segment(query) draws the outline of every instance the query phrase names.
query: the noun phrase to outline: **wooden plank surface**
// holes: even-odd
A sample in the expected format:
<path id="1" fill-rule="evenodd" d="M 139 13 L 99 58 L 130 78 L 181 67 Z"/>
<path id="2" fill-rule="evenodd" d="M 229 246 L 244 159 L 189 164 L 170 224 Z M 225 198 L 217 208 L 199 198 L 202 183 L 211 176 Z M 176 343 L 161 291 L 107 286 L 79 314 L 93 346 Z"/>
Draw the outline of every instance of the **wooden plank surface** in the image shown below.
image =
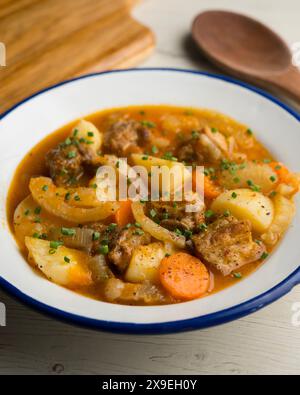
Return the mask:
<path id="1" fill-rule="evenodd" d="M 7 51 L 7 67 L 0 68 L 0 113 L 25 97 L 45 87 L 65 79 L 85 73 L 135 65 L 152 51 L 154 44 L 154 36 L 150 30 L 133 19 L 130 15 L 131 8 L 138 2 L 134 0 L 74 0 L 45 0 L 41 1 L 29 0 L 16 1 L 6 0 L 0 7 L 0 41 L 6 45 Z"/>
<path id="2" fill-rule="evenodd" d="M 0 291 L 0 302 L 5 302 L 7 309 L 7 328 L 0 328 L 0 373 L 39 374 L 166 374 L 300 374 L 300 327 L 294 327 L 291 322 L 293 305 L 300 302 L 300 286 L 277 302 L 257 313 L 226 325 L 202 331 L 162 336 L 135 336 L 115 335 L 74 327 L 49 318 L 31 310 Z M 149 24 L 158 38 L 158 47 L 154 55 L 142 65 L 149 67 L 176 67 L 215 71 L 197 52 L 189 39 L 189 25 L 196 13 L 209 8 L 230 9 L 240 12 L 245 12 L 267 23 L 280 32 L 291 43 L 300 41 L 299 26 L 300 4 L 298 0 L 286 0 L 282 3 L 271 0 L 251 0 L 247 1 L 233 0 L 184 0 L 144 0 L 142 5 L 134 9 L 134 16 L 143 23 Z"/>

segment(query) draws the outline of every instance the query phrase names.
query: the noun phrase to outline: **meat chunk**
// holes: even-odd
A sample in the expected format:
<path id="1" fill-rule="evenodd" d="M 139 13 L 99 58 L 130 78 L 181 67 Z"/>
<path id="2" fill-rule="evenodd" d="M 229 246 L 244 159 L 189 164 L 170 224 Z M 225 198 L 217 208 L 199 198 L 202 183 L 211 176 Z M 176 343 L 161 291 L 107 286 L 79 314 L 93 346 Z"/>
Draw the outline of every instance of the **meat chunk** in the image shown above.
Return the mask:
<path id="1" fill-rule="evenodd" d="M 160 201 L 158 202 L 154 202 L 148 203 L 147 208 L 147 215 L 155 221 L 160 223 L 160 225 L 172 231 L 178 229 L 182 231 L 192 231 L 196 229 L 199 224 L 205 222 L 204 215 L 204 204 L 200 211 L 194 212 L 187 212 L 187 207 L 188 203 L 186 201 L 178 202 L 166 202 Z"/>
<path id="2" fill-rule="evenodd" d="M 188 163 L 197 163 L 198 165 L 202 165 L 206 163 L 210 163 L 213 164 L 217 163 L 221 160 L 228 157 L 228 148 L 227 144 L 226 139 L 221 133 L 217 131 L 213 133 L 210 128 L 204 128 L 201 132 L 195 133 L 193 137 L 187 140 L 182 143 L 178 150 L 177 156 L 180 161 Z"/>
<path id="3" fill-rule="evenodd" d="M 200 152 L 198 152 L 197 147 L 197 142 L 193 139 L 192 139 L 183 143 L 179 148 L 177 155 L 177 157 L 180 162 L 184 162 L 188 164 L 190 163 L 194 163 L 201 164 L 204 162 L 204 159 Z"/>
<path id="4" fill-rule="evenodd" d="M 60 144 L 59 146 L 49 151 L 46 156 L 46 166 L 48 167 L 51 177 L 57 186 L 76 185 L 82 176 L 84 172 L 83 165 L 83 159 L 81 154 L 77 146 L 72 144 Z"/>
<path id="5" fill-rule="evenodd" d="M 99 223 L 94 223 L 83 226 L 84 229 L 88 229 L 92 231 L 93 231 L 91 247 L 91 251 L 92 255 L 99 254 L 101 246 L 105 244 L 105 242 L 108 246 L 112 241 L 114 237 L 114 233 L 118 230 L 117 229 L 116 227 L 109 226 Z"/>
<path id="6" fill-rule="evenodd" d="M 118 268 L 120 272 L 124 272 L 130 262 L 131 257 L 135 249 L 140 246 L 150 244 L 151 240 L 151 236 L 140 229 L 133 226 L 128 229 L 124 229 L 117 233 L 111 243 L 111 248 L 108 257 L 109 261 L 113 264 Z"/>
<path id="7" fill-rule="evenodd" d="M 94 231 L 93 241 L 91 251 L 93 255 L 97 255 L 100 253 L 103 246 L 108 246 L 109 252 L 107 256 L 109 264 L 110 263 L 121 272 L 125 271 L 129 263 L 134 250 L 140 246 L 150 244 L 151 240 L 151 236 L 137 227 L 133 225 L 129 228 L 122 229 L 118 228 L 116 224 L 105 225 L 100 223 L 94 223 L 85 226 L 84 228 L 91 229 Z"/>
<path id="8" fill-rule="evenodd" d="M 124 157 L 131 153 L 135 153 L 142 152 L 141 148 L 151 140 L 151 131 L 140 123 L 132 120 L 121 120 L 113 124 L 106 133 L 104 139 L 104 147 L 106 152 L 114 154 L 120 157 Z"/>
<path id="9" fill-rule="evenodd" d="M 261 243 L 257 243 L 253 241 L 250 222 L 246 221 L 241 221 L 231 216 L 231 217 L 219 219 L 209 226 L 207 232 L 197 235 L 192 238 L 198 256 L 218 269 L 224 276 L 228 275 L 237 269 L 248 263 L 256 261 L 260 259 L 266 250 L 265 246 Z"/>

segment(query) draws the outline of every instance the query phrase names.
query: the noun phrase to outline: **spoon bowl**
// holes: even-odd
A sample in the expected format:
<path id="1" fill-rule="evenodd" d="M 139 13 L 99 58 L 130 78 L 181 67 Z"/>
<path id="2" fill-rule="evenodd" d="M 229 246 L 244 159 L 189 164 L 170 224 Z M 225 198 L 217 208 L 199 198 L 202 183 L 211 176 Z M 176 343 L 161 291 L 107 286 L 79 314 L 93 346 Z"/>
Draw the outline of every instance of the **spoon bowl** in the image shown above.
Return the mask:
<path id="1" fill-rule="evenodd" d="M 288 46 L 280 36 L 262 23 L 244 15 L 226 11 L 207 11 L 197 16 L 193 23 L 192 30 L 193 37 L 200 49 L 212 62 L 226 71 L 236 76 L 258 84 L 264 86 L 272 86 L 280 89 L 291 95 L 294 98 L 300 100 L 300 74 L 297 68 L 292 64 L 292 55 Z"/>

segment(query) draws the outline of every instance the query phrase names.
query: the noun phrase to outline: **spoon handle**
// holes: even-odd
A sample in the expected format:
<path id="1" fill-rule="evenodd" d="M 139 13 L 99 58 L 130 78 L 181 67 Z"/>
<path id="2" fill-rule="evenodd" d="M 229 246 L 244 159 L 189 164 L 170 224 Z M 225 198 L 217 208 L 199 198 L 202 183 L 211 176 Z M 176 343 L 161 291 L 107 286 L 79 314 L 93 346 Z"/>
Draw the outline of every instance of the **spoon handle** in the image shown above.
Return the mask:
<path id="1" fill-rule="evenodd" d="M 280 89 L 294 99 L 300 102 L 300 73 L 299 69 L 293 66 L 291 66 L 286 72 L 273 78 L 271 78 L 270 82 L 272 82 L 274 86 L 275 86 Z"/>

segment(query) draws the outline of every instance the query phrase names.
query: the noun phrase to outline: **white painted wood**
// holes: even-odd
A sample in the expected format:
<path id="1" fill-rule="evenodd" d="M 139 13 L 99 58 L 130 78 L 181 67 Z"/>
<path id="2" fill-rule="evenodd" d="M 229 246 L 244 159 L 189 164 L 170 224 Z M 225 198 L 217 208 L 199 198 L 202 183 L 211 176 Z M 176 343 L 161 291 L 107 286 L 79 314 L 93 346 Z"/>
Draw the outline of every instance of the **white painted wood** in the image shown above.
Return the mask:
<path id="1" fill-rule="evenodd" d="M 291 323 L 293 303 L 300 302 L 300 287 L 297 287 L 287 296 L 261 311 L 238 321 L 219 327 L 189 333 L 161 336 L 130 336 L 102 333 L 76 327 L 53 320 L 27 308 L 0 290 L 0 302 L 5 302 L 7 309 L 7 328 L 0 328 L 0 374 L 142 374 L 300 374 L 300 328 L 293 327 Z M 281 2 L 272 0 L 201 0 L 145 0 L 135 11 L 135 15 L 155 31 L 158 41 L 157 51 L 143 66 L 192 68 L 202 70 L 213 70 L 194 48 L 189 38 L 189 28 L 195 13 L 211 8 L 230 9 L 247 13 L 267 23 L 281 33 L 290 44 L 300 40 L 299 29 L 300 4 L 298 0 L 286 0 Z"/>

